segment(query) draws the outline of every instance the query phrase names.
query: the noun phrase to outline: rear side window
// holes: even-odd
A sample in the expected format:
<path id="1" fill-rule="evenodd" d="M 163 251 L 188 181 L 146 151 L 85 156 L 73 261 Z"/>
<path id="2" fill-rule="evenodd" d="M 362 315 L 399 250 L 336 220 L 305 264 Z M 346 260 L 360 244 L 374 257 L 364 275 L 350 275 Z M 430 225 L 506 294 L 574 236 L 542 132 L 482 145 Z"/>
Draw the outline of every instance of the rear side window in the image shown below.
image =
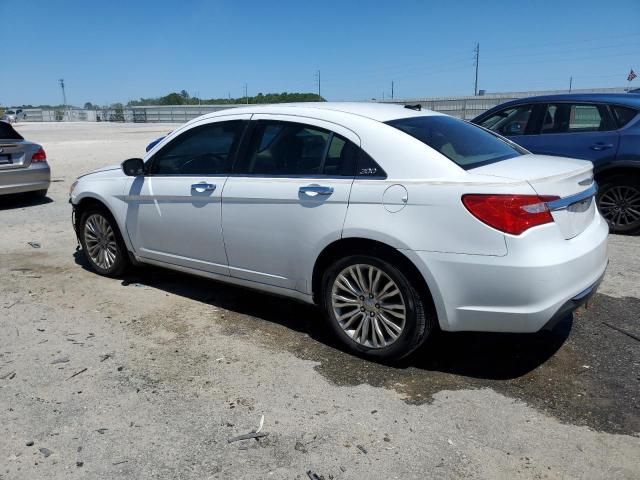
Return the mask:
<path id="1" fill-rule="evenodd" d="M 218 122 L 195 127 L 181 134 L 156 154 L 152 158 L 151 174 L 162 175 L 211 175 L 229 173 L 231 165 L 232 156 L 244 127 L 245 121 L 235 120 L 234 121 Z"/>
<path id="2" fill-rule="evenodd" d="M 390 125 L 414 137 L 445 156 L 461 167 L 467 169 L 515 157 L 526 153 L 526 151 L 479 127 L 461 120 L 446 116 L 434 115 L 400 119 L 386 122 Z"/>
<path id="3" fill-rule="evenodd" d="M 0 121 L 0 140 L 22 140 L 23 138 L 10 124 L 2 121 Z"/>
<path id="4" fill-rule="evenodd" d="M 245 160 L 236 169 L 236 173 L 276 176 L 353 176 L 359 151 L 359 147 L 346 139 L 330 131 L 317 127 L 298 123 L 261 120 L 256 123 Z"/>
<path id="5" fill-rule="evenodd" d="M 611 108 L 618 127 L 619 129 L 627 124 L 636 116 L 638 112 L 632 108 L 614 105 L 612 105 Z"/>
<path id="6" fill-rule="evenodd" d="M 557 104 L 548 104 L 543 115 L 543 120 L 541 130 L 541 134 L 566 133 L 574 133 L 604 131 L 612 130 L 616 128 L 611 122 L 604 106 L 591 104 L 579 104 L 559 103 Z"/>
<path id="7" fill-rule="evenodd" d="M 387 176 L 386 172 L 381 168 L 375 160 L 363 150 L 360 150 L 357 166 L 357 177 L 365 177 L 377 179 L 385 179 Z"/>
<path id="8" fill-rule="evenodd" d="M 527 131 L 533 107 L 530 105 L 523 105 L 502 110 L 487 118 L 479 123 L 481 126 L 505 136 L 511 136 L 524 135 Z"/>

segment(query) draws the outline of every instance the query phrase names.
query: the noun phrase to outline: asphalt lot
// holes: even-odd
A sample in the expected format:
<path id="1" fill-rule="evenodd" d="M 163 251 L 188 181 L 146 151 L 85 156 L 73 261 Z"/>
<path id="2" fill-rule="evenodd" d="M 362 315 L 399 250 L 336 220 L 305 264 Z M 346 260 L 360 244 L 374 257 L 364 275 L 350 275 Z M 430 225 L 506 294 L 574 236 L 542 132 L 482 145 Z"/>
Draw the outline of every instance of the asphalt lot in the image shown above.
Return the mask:
<path id="1" fill-rule="evenodd" d="M 343 353 L 330 337 L 318 311 L 302 304 L 155 268 L 135 268 L 122 279 L 105 279 L 90 272 L 77 250 L 67 201 L 69 186 L 79 174 L 144 153 L 146 143 L 172 129 L 172 124 L 18 124 L 17 128 L 25 137 L 43 144 L 50 160 L 53 181 L 48 199 L 35 201 L 22 197 L 0 198 L 0 479 L 61 478 L 307 478 L 308 469 L 327 479 L 403 478 L 640 478 L 640 237 L 610 236 L 610 267 L 592 306 L 549 333 L 532 335 L 440 334 L 403 365 L 391 367 L 365 361 Z M 228 443 L 229 438 L 256 429 L 263 414 L 265 438 Z"/>

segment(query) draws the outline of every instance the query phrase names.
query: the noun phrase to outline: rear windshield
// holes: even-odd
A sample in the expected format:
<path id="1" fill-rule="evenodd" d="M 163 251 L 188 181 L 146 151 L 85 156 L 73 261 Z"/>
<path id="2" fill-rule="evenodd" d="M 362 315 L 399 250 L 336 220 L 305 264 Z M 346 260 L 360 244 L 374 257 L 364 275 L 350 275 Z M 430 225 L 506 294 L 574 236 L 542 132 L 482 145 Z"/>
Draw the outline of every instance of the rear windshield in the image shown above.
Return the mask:
<path id="1" fill-rule="evenodd" d="M 455 118 L 446 116 L 434 115 L 414 117 L 389 121 L 388 124 L 414 137 L 442 154 L 464 169 L 469 169 L 515 157 L 526 153 L 526 151 L 477 126 Z"/>
<path id="2" fill-rule="evenodd" d="M 15 131 L 13 127 L 8 123 L 0 121 L 0 139 L 4 139 L 19 140 L 23 139 L 23 137 Z"/>

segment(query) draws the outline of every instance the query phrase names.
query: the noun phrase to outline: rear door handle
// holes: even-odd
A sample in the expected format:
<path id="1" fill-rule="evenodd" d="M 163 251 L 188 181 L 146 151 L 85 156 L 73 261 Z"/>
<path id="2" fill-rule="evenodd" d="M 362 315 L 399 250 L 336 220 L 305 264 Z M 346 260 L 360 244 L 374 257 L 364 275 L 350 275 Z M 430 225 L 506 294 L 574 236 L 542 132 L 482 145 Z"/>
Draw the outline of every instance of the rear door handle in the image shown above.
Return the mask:
<path id="1" fill-rule="evenodd" d="M 299 193 L 304 194 L 311 197 L 314 197 L 318 195 L 331 195 L 334 191 L 333 187 L 318 185 L 310 185 L 304 186 L 299 188 Z"/>
<path id="2" fill-rule="evenodd" d="M 203 182 L 199 183 L 193 184 L 191 186 L 191 190 L 195 190 L 197 192 L 201 193 L 207 191 L 213 191 L 216 189 L 216 185 L 214 184 L 207 183 Z"/>
<path id="3" fill-rule="evenodd" d="M 597 144 L 592 145 L 590 148 L 595 151 L 600 151 L 608 149 L 613 148 L 613 144 L 595 143 Z"/>

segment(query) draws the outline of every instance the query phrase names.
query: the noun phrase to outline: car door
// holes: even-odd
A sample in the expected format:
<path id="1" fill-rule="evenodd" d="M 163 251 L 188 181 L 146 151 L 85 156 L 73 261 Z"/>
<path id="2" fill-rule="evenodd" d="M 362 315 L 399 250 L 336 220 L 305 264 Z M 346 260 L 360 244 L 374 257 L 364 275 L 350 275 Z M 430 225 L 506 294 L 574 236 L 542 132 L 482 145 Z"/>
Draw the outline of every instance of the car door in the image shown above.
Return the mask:
<path id="1" fill-rule="evenodd" d="M 148 159 L 145 166 L 146 175 L 133 178 L 127 196 L 126 230 L 137 255 L 143 258 L 228 276 L 227 259 L 222 235 L 221 214 L 221 194 L 243 132 L 250 115 L 231 115 L 213 120 L 206 120 L 179 132 Z"/>
<path id="2" fill-rule="evenodd" d="M 617 127 L 605 105 L 567 102 L 558 102 L 539 105 L 540 111 L 535 133 L 523 136 L 524 142 L 520 139 L 509 137 L 534 153 L 540 154 L 570 157 L 589 160 L 597 164 L 601 162 L 607 162 L 615 158 L 619 143 L 619 135 L 616 131 Z"/>
<path id="3" fill-rule="evenodd" d="M 246 144 L 246 150 L 225 185 L 222 204 L 224 237 L 231 276 L 308 293 L 310 289 L 308 282 L 315 257 L 322 247 L 340 238 L 345 217 L 360 143 L 359 138 L 351 131 L 333 123 L 284 115 L 253 115 L 250 139 Z"/>

